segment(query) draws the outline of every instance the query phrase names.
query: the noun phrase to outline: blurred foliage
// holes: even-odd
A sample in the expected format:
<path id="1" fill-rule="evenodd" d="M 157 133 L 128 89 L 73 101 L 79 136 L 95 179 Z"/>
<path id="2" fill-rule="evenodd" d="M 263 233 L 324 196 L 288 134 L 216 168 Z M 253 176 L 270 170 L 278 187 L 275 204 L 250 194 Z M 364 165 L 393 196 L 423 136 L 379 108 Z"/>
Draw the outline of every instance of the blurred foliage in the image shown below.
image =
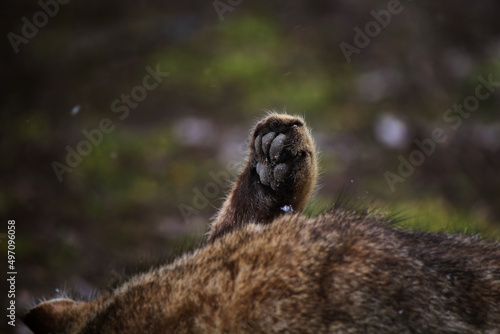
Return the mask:
<path id="1" fill-rule="evenodd" d="M 322 183 L 308 212 L 319 212 L 332 204 L 338 193 L 347 188 L 365 201 L 375 200 L 382 209 L 409 217 L 402 226 L 433 231 L 478 232 L 495 238 L 500 228 L 500 124 L 498 118 L 500 92 L 495 92 L 454 131 L 442 120 L 446 110 L 475 92 L 479 74 L 500 82 L 500 22 L 497 16 L 500 4 L 492 0 L 481 0 L 472 6 L 464 0 L 402 2 L 403 10 L 348 63 L 339 46 L 342 41 L 354 45 L 355 27 L 362 29 L 374 18 L 369 11 L 387 9 L 387 2 L 263 1 L 245 2 L 224 14 L 221 22 L 211 2 L 113 1 L 72 2 L 60 6 L 59 11 L 27 44 L 20 44 L 17 54 L 5 39 L 1 66 L 1 170 L 0 211 L 6 219 L 16 219 L 20 295 L 49 293 L 63 282 L 84 287 L 106 286 L 115 271 L 134 266 L 138 258 L 179 249 L 179 240 L 199 240 L 236 173 L 226 164 L 244 160 L 248 132 L 254 122 L 272 109 L 303 115 L 311 127 L 321 153 Z M 401 156 L 406 159 L 417 148 L 414 139 L 425 140 L 435 127 L 444 127 L 448 136 L 413 174 L 391 191 L 383 174 L 387 171 L 397 172 Z M 81 131 L 98 129 L 102 118 L 109 118 L 115 127 L 59 182 L 52 166 L 54 161 L 65 163 L 68 146 L 74 150 L 86 138 Z M 147 91 L 147 96 L 123 120 L 113 111 L 112 102 L 142 85 L 148 67 L 170 73 L 157 88 Z M 30 20 L 41 7 L 34 1 L 20 1 L 6 4 L 4 31 L 20 34 L 24 15 Z M 399 137 L 384 141 L 384 134 L 394 130 L 396 123 L 403 129 Z M 180 208 L 183 204 L 193 209 L 186 219 Z M 393 125 L 377 133 L 385 118 Z"/>
<path id="2" fill-rule="evenodd" d="M 202 97 L 212 101 L 221 103 L 228 99 L 228 91 L 239 98 L 234 102 L 241 112 L 254 115 L 256 111 L 266 106 L 286 107 L 301 113 L 307 110 L 311 112 L 321 112 L 337 98 L 346 92 L 344 87 L 334 84 L 319 63 L 313 61 L 314 54 L 304 53 L 294 45 L 288 36 L 279 29 L 273 21 L 260 17 L 244 16 L 203 33 L 201 39 L 203 43 L 197 41 L 180 49 L 160 51 L 159 62 L 163 68 L 175 68 L 173 83 L 182 86 L 196 98 Z"/>

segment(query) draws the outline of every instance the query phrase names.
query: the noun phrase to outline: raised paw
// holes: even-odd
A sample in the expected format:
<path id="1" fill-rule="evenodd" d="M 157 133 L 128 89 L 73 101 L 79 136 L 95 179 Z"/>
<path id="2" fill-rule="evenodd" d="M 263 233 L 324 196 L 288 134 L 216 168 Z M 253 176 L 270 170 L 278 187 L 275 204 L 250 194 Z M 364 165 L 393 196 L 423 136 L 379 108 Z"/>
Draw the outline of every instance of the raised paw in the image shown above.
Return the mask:
<path id="1" fill-rule="evenodd" d="M 307 203 L 316 183 L 317 173 L 317 163 L 314 142 L 302 118 L 279 114 L 271 114 L 256 125 L 251 138 L 250 151 L 246 166 L 240 175 L 224 204 L 212 223 L 209 241 L 241 225 L 253 222 L 262 223 L 268 223 L 278 216 L 286 212 L 300 212 Z"/>
<path id="2" fill-rule="evenodd" d="M 305 155 L 312 154 L 308 136 L 304 132 L 304 122 L 300 119 L 283 115 L 273 115 L 260 122 L 256 127 L 253 137 L 252 154 L 254 168 L 259 178 L 259 182 L 263 185 L 271 188 L 275 191 L 284 186 L 288 178 L 292 176 L 292 166 L 300 159 L 308 158 Z"/>

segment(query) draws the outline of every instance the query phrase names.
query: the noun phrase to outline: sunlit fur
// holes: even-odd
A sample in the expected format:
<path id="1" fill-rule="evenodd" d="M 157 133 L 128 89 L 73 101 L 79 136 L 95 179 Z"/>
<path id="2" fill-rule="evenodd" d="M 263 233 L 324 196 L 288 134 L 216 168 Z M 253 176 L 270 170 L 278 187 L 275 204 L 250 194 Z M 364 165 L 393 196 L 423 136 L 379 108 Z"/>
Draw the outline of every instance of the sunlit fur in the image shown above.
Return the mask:
<path id="1" fill-rule="evenodd" d="M 170 263 L 133 277 L 113 290 L 89 302 L 60 299 L 46 301 L 31 309 L 24 317 L 25 323 L 36 333 L 96 334 L 127 333 L 131 334 L 158 333 L 457 333 L 500 333 L 500 244 L 476 237 L 408 231 L 394 227 L 393 222 L 378 215 L 336 207 L 312 219 L 299 214 L 314 186 L 317 170 L 314 145 L 302 119 L 272 114 L 259 123 L 254 130 L 247 164 L 218 216 L 212 224 L 209 239 L 204 245 Z M 273 152 L 288 150 L 282 160 L 276 161 L 256 151 L 266 151 L 259 143 L 269 131 L 273 131 Z M 271 170 L 279 163 L 290 164 L 280 168 L 290 172 L 287 176 Z M 294 214 L 280 209 L 281 205 L 293 205 Z M 269 164 L 260 166 L 260 175 L 256 170 L 256 162 Z M 276 174 L 280 182 L 269 178 Z M 263 183 L 269 183 L 268 190 Z"/>

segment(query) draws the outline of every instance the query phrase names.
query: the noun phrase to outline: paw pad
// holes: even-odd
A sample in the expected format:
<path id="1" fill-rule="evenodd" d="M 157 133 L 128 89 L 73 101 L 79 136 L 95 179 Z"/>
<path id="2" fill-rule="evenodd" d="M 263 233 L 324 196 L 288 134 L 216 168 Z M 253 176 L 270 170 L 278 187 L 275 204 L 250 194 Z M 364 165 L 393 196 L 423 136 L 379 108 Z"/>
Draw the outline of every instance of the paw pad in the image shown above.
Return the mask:
<path id="1" fill-rule="evenodd" d="M 304 125 L 298 120 L 285 124 L 275 125 L 271 120 L 259 126 L 255 132 L 253 150 L 254 148 L 256 162 L 255 169 L 259 177 L 261 184 L 271 187 L 273 190 L 277 190 L 280 186 L 290 175 L 293 162 L 297 155 L 292 153 L 293 143 L 293 139 L 296 135 L 294 128 Z"/>

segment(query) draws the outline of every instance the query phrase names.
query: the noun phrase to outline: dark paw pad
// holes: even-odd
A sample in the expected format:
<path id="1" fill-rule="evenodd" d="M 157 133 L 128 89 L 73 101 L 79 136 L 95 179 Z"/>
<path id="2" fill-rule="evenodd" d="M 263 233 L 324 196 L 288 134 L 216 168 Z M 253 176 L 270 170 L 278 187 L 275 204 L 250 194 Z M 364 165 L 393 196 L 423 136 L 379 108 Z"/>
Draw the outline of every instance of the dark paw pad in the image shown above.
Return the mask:
<path id="1" fill-rule="evenodd" d="M 259 177 L 260 183 L 273 189 L 276 190 L 285 182 L 290 175 L 293 163 L 297 157 L 301 155 L 301 152 L 297 152 L 296 147 L 297 145 L 296 140 L 298 133 L 295 129 L 304 125 L 299 119 L 276 119 L 272 118 L 257 126 L 254 136 L 254 145 L 253 145 L 255 161 L 255 169 Z"/>

